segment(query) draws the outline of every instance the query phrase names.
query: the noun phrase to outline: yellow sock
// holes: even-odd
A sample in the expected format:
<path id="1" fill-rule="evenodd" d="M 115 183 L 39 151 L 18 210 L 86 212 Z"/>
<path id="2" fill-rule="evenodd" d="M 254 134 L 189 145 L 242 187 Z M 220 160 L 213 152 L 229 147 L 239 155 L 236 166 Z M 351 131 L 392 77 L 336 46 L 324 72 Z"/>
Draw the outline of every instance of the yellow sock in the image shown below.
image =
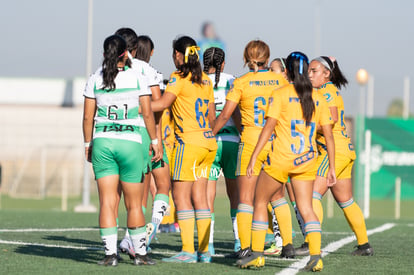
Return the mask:
<path id="1" fill-rule="evenodd" d="M 314 255 L 320 255 L 321 253 L 321 227 L 319 221 L 312 221 L 305 224 L 305 230 L 309 245 L 309 252 L 311 256 Z"/>
<path id="2" fill-rule="evenodd" d="M 209 209 L 203 209 L 201 210 L 196 210 L 195 212 L 197 228 L 198 240 L 198 251 L 201 252 L 206 252 L 208 251 L 208 247 L 210 235 L 211 215 Z"/>
<path id="3" fill-rule="evenodd" d="M 268 225 L 267 232 L 265 233 L 269 234 L 273 234 L 273 221 L 272 223 L 273 218 L 272 211 L 273 211 L 272 206 L 269 202 L 267 209 L 268 209 Z"/>
<path id="4" fill-rule="evenodd" d="M 177 215 L 178 221 L 180 228 L 181 237 L 182 241 L 182 251 L 188 252 L 189 253 L 193 253 L 195 252 L 194 245 L 194 224 L 195 226 L 194 210 L 184 210 L 180 211 L 177 211 Z"/>
<path id="5" fill-rule="evenodd" d="M 241 249 L 244 249 L 250 247 L 251 241 L 251 231 L 253 212 L 253 206 L 241 203 L 238 205 L 237 222 L 238 232 L 241 245 Z"/>
<path id="6" fill-rule="evenodd" d="M 323 220 L 323 209 L 321 201 L 322 197 L 323 196 L 319 193 L 314 191 L 313 193 L 312 206 L 314 211 L 317 216 L 320 223 L 322 226 Z"/>
<path id="7" fill-rule="evenodd" d="M 268 223 L 261 221 L 253 221 L 252 224 L 252 251 L 257 252 L 263 252 L 264 250 L 264 246 L 266 234 L 267 225 Z"/>
<path id="8" fill-rule="evenodd" d="M 281 198 L 281 199 L 271 202 L 273 208 L 279 225 L 280 232 L 283 242 L 283 246 L 287 245 L 288 244 L 292 244 L 292 225 L 291 214 L 289 206 L 285 198 Z"/>
<path id="9" fill-rule="evenodd" d="M 357 239 L 358 245 L 360 245 L 364 244 L 368 242 L 368 238 L 367 233 L 365 221 L 363 214 L 360 208 L 356 202 L 355 203 L 352 197 L 349 201 L 342 203 L 338 203 L 344 212 L 344 214 L 351 228 L 355 234 Z"/>

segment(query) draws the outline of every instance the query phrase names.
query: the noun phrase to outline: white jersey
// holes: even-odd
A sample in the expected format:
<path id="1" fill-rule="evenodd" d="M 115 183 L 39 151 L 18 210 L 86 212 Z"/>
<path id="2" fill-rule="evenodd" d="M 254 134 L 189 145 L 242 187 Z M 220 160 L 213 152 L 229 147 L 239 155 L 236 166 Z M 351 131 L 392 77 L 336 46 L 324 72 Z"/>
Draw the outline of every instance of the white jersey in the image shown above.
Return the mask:
<path id="1" fill-rule="evenodd" d="M 218 117 L 222 111 L 226 102 L 226 96 L 235 78 L 234 76 L 226 73 L 221 72 L 219 82 L 217 86 L 214 90 L 214 99 L 216 111 L 216 117 Z M 239 142 L 240 140 L 239 133 L 231 116 L 223 127 L 217 134 L 216 137 L 218 141 L 223 140 L 221 141 Z M 215 84 L 215 74 L 210 74 L 208 75 L 212 82 L 214 88 Z"/>
<path id="2" fill-rule="evenodd" d="M 94 138 L 102 137 L 109 138 L 123 139 L 142 143 L 142 138 L 138 127 L 145 127 L 142 117 L 139 113 L 139 96 L 151 95 L 145 78 L 138 75 L 126 66 L 124 71 L 119 71 L 115 79 L 116 90 L 109 91 L 102 88 L 103 84 L 103 77 L 102 68 L 98 69 L 88 80 L 84 92 L 85 97 L 96 99 L 97 110 L 95 120 L 95 129 Z"/>
<path id="3" fill-rule="evenodd" d="M 155 69 L 150 65 L 146 62 L 132 57 L 132 56 L 128 51 L 128 56 L 131 61 L 132 65 L 131 66 L 133 70 L 139 74 L 143 75 L 146 79 L 148 86 L 150 87 L 159 85 L 159 77 L 157 73 L 157 70 Z"/>

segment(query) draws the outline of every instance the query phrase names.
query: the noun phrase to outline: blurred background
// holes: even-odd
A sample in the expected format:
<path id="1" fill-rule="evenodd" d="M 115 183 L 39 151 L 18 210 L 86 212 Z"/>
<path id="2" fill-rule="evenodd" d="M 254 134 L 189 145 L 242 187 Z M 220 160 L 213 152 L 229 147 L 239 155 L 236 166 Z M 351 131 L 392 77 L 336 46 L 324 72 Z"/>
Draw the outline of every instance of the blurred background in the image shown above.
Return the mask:
<path id="1" fill-rule="evenodd" d="M 414 187 L 410 170 L 414 164 L 414 151 L 412 144 L 411 111 L 414 107 L 414 100 L 410 99 L 410 80 L 414 75 L 412 65 L 414 58 L 414 19 L 411 14 L 414 7 L 413 1 L 358 0 L 299 0 L 285 1 L 265 0 L 256 2 L 211 0 L 207 2 L 179 0 L 173 1 L 45 0 L 1 1 L 0 20 L 0 61 L 0 130 L 1 193 L 16 197 L 79 196 L 87 189 L 92 192 L 96 190 L 90 166 L 84 166 L 81 124 L 82 116 L 83 90 L 87 76 L 98 68 L 102 61 L 102 46 L 104 39 L 121 27 L 131 27 L 139 34 L 149 35 L 155 43 L 155 51 L 150 63 L 168 78 L 175 68 L 172 62 L 172 41 L 179 35 L 189 35 L 201 43 L 204 39 L 202 31 L 204 23 L 209 23 L 215 40 L 222 44 L 226 53 L 226 72 L 239 76 L 246 72 L 242 56 L 245 45 L 252 39 L 261 39 L 271 47 L 271 58 L 285 57 L 292 51 L 303 51 L 311 59 L 320 55 L 335 56 L 350 85 L 342 92 L 344 100 L 349 132 L 358 150 L 359 161 L 354 181 L 360 199 L 367 193 L 372 195 L 366 184 L 381 168 L 394 167 L 382 172 L 374 182 L 386 178 L 380 198 L 395 198 L 395 180 L 402 179 L 403 199 L 414 199 Z M 366 130 L 371 130 L 367 155 L 366 151 Z M 357 79 L 358 69 L 363 69 L 367 76 Z M 399 161 L 388 161 L 391 155 L 385 152 L 396 152 L 393 157 Z M 384 137 L 381 131 L 389 135 Z"/>

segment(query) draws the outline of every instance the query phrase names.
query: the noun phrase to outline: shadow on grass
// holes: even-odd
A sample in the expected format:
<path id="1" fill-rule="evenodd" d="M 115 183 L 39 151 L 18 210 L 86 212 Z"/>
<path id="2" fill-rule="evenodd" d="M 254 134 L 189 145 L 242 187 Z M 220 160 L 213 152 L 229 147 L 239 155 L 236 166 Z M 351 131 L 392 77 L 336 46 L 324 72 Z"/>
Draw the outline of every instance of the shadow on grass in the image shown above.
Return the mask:
<path id="1" fill-rule="evenodd" d="M 85 246 L 89 246 L 102 247 L 102 242 L 93 241 L 84 239 L 74 238 L 70 238 L 63 236 L 54 236 L 50 235 L 52 236 L 46 236 L 42 239 L 54 241 L 58 241 L 61 243 L 67 243 L 80 244 Z"/>

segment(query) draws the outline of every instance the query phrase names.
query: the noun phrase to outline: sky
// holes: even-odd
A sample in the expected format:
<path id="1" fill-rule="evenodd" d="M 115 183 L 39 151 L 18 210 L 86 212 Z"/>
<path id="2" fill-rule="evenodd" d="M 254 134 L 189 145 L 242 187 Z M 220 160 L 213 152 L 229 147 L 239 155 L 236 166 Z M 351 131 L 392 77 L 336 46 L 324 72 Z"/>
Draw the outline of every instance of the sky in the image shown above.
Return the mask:
<path id="1" fill-rule="evenodd" d="M 267 0 L 252 1 L 222 0 L 197 1 L 177 0 L 173 1 L 93 0 L 92 66 L 94 71 L 102 61 L 102 46 L 104 39 L 121 27 L 131 27 L 139 34 L 149 35 L 155 43 L 155 51 L 150 63 L 167 78 L 175 68 L 172 62 L 172 40 L 179 35 L 188 35 L 197 40 L 201 38 L 201 25 L 206 21 L 213 22 L 216 32 L 226 44 L 226 63 L 225 72 L 239 76 L 246 72 L 242 56 L 245 45 L 252 39 L 261 39 L 269 45 L 272 58 L 285 57 L 292 51 L 302 51 L 311 59 L 320 55 L 335 56 L 349 83 L 348 87 L 342 90 L 346 113 L 351 117 L 362 112 L 359 104 L 361 89 L 355 78 L 358 68 L 365 68 L 374 79 L 374 116 L 385 116 L 391 100 L 403 97 L 403 80 L 407 75 L 411 80 L 411 93 L 414 89 L 414 18 L 411 14 L 414 9 L 414 1 L 404 0 L 389 1 L 381 0 L 291 0 L 287 1 Z M 87 28 L 88 0 L 1 0 L 0 19 L 0 34 L 2 38 L 0 45 L 0 77 L 36 77 L 61 78 L 86 77 Z M 410 109 L 414 114 L 414 93 L 410 101 Z"/>

